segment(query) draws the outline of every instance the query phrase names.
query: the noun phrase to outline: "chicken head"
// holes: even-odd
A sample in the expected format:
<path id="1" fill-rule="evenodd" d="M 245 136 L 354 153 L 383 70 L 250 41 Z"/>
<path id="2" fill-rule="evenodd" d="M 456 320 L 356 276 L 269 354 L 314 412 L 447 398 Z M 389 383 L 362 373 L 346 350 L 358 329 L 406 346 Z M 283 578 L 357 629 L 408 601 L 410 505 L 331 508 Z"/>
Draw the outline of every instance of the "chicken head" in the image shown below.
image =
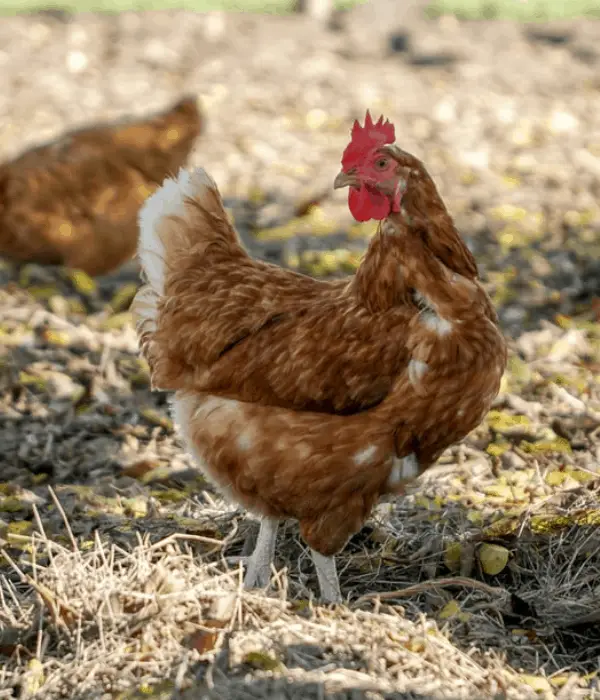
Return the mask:
<path id="1" fill-rule="evenodd" d="M 393 143 L 395 139 L 394 126 L 387 119 L 384 123 L 382 115 L 375 124 L 367 110 L 364 127 L 355 120 L 352 131 L 351 139 L 342 156 L 342 169 L 334 181 L 334 188 L 349 186 L 348 204 L 353 217 L 358 221 L 383 220 L 393 212 L 399 212 L 401 208 L 401 200 L 407 186 L 407 177 L 411 170 L 397 161 L 386 146 Z"/>

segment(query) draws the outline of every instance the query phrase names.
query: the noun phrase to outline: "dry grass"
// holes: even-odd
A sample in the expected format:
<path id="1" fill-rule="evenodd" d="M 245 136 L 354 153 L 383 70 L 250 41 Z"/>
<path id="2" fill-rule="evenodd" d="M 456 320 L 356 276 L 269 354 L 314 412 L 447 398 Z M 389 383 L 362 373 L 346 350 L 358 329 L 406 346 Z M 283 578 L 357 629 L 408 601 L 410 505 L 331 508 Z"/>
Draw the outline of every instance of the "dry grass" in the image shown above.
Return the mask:
<path id="1" fill-rule="evenodd" d="M 262 697 L 311 698 L 338 697 L 402 698 L 593 698 L 595 692 L 584 675 L 600 652 L 600 636 L 590 623 L 586 632 L 574 626 L 578 619 L 599 611 L 598 528 L 569 526 L 552 536 L 523 536 L 513 542 L 513 564 L 491 585 L 482 583 L 479 575 L 424 581 L 380 601 L 360 601 L 336 608 L 319 607 L 304 596 L 310 595 L 296 565 L 300 547 L 291 531 L 277 553 L 282 569 L 274 576 L 271 595 L 241 590 L 241 570 L 228 568 L 221 554 L 237 538 L 236 514 L 226 508 L 205 509 L 198 525 L 232 531 L 229 543 L 195 535 L 168 535 L 153 542 L 150 535 L 137 535 L 135 546 L 126 548 L 97 531 L 90 541 L 78 543 L 63 512 L 66 546 L 46 536 L 38 513 L 34 508 L 37 531 L 26 538 L 30 556 L 18 564 L 3 550 L 12 571 L 1 577 L 2 652 L 12 645 L 11 659 L 0 673 L 0 688 L 15 689 L 22 699 L 42 691 L 45 698 L 157 697 L 258 698 Z M 439 568 L 443 540 L 479 541 L 458 508 L 444 513 L 444 519 L 428 519 L 410 500 L 395 507 L 390 519 L 372 526 L 380 545 L 354 544 L 339 562 L 349 591 L 395 588 L 405 581 L 416 581 Z M 561 507 L 546 511 L 571 517 L 597 504 L 598 489 L 561 496 Z M 518 667 L 538 671 L 536 678 L 518 672 Z M 523 517 L 519 528 L 526 532 L 531 521 Z M 448 601 L 458 603 L 450 616 Z"/>

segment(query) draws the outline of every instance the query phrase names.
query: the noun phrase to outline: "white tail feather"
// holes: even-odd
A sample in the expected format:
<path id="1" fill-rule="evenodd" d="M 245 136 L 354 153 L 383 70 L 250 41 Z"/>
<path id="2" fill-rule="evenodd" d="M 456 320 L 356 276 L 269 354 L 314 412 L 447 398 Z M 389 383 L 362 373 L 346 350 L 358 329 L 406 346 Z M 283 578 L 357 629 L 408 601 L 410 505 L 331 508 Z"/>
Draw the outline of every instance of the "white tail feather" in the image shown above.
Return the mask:
<path id="1" fill-rule="evenodd" d="M 158 232 L 163 219 L 170 216 L 185 217 L 185 199 L 190 198 L 200 198 L 205 187 L 216 189 L 216 184 L 204 169 L 198 168 L 190 172 L 181 168 L 176 179 L 170 178 L 165 179 L 162 186 L 151 195 L 143 204 L 138 215 L 139 229 L 138 254 L 141 266 L 153 291 L 158 295 L 162 295 L 164 291 L 165 267 L 165 249 Z"/>

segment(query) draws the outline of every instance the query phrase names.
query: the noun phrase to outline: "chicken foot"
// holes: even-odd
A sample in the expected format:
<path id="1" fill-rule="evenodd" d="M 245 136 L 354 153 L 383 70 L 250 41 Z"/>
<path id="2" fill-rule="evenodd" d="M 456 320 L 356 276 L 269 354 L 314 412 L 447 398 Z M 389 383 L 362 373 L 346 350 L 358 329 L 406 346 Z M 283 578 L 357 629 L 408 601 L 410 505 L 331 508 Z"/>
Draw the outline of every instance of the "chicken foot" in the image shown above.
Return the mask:
<path id="1" fill-rule="evenodd" d="M 262 518 L 260 528 L 253 554 L 248 558 L 246 574 L 244 580 L 244 586 L 247 588 L 259 587 L 264 588 L 270 583 L 271 567 L 274 557 L 277 532 L 279 524 L 279 520 L 268 518 Z"/>

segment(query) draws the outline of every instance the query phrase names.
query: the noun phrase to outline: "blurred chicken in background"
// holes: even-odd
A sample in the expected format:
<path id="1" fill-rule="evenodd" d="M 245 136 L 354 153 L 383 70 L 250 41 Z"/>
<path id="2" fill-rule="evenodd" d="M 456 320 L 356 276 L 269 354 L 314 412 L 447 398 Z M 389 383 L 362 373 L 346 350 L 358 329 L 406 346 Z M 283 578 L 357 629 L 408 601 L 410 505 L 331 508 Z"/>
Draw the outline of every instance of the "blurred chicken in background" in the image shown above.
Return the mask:
<path id="1" fill-rule="evenodd" d="M 110 273 L 133 256 L 137 243 L 137 214 L 142 203 L 168 175 L 176 173 L 185 163 L 201 128 L 202 122 L 196 99 L 185 97 L 165 111 L 143 119 L 129 120 L 72 131 L 50 144 L 36 147 L 0 166 L 0 255 L 15 261 L 62 265 L 83 270 L 91 276 Z"/>

